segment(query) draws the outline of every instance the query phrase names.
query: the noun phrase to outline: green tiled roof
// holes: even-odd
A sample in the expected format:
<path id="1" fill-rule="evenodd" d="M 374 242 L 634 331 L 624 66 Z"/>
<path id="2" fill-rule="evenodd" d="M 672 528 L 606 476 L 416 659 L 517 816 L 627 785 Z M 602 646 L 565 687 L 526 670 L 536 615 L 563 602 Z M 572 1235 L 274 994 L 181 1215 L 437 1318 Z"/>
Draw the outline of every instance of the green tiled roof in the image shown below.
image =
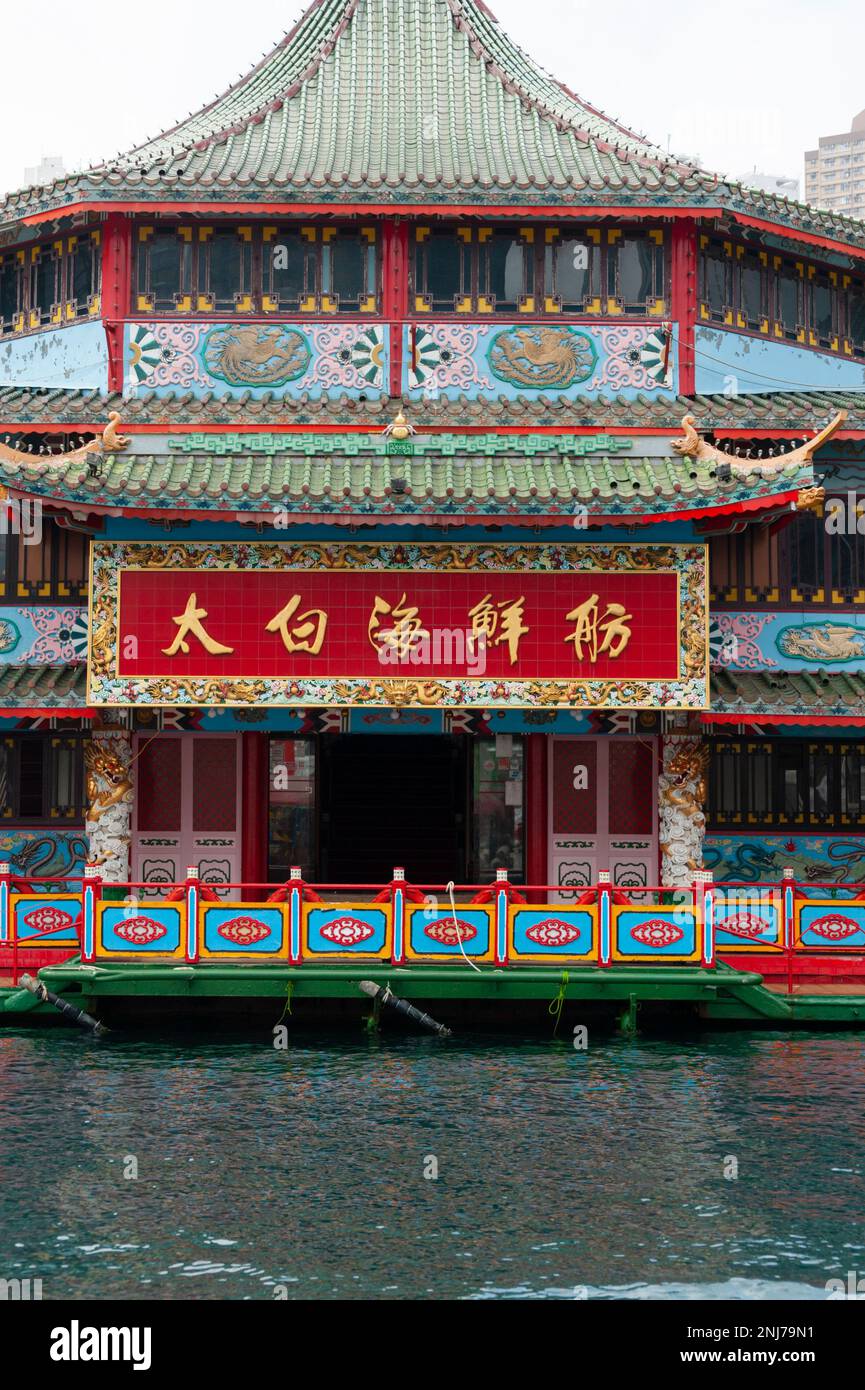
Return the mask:
<path id="1" fill-rule="evenodd" d="M 865 674 L 816 671 L 799 672 L 753 673 L 724 671 L 713 671 L 711 677 L 712 710 L 717 713 L 742 714 L 744 719 L 762 715 L 813 715 L 816 724 L 823 716 L 865 718 Z"/>
<path id="2" fill-rule="evenodd" d="M 619 428 L 667 429 L 678 437 L 684 414 L 695 414 L 701 430 L 785 430 L 797 436 L 817 431 L 842 408 L 849 412 L 843 431 L 865 431 L 865 390 L 857 392 L 821 391 L 730 396 L 725 395 L 627 398 L 623 395 L 574 400 L 553 396 L 467 399 L 402 399 L 403 406 L 414 426 L 462 429 L 468 426 L 519 425 L 534 429 L 546 426 L 615 430 Z M 384 428 L 397 411 L 399 403 L 386 398 L 377 400 L 289 398 L 273 393 L 235 398 L 208 391 L 201 398 L 180 390 L 163 395 L 140 389 L 126 399 L 119 393 L 26 387 L 0 387 L 0 437 L 18 425 L 45 424 L 79 425 L 94 431 L 103 427 L 110 409 L 120 412 L 123 426 L 164 424 L 173 427 L 211 424 L 241 426 L 265 425 L 270 429 L 311 424 L 322 426 L 365 425 L 371 429 Z"/>
<path id="3" fill-rule="evenodd" d="M 0 665 L 0 708 L 47 708 L 54 707 L 73 708 L 86 707 L 86 666 L 23 666 L 19 667 Z"/>
<path id="4" fill-rule="evenodd" d="M 547 204 L 554 207 L 564 202 L 729 208 L 865 247 L 865 224 L 835 213 L 823 212 L 729 182 L 675 158 L 582 100 L 543 70 L 509 39 L 482 0 L 315 0 L 291 33 L 248 74 L 198 113 L 118 159 L 50 185 L 10 195 L 0 209 L 0 221 L 82 200 L 182 200 L 359 202 Z"/>
<path id="5" fill-rule="evenodd" d="M 435 435 L 415 440 L 411 453 L 392 453 L 382 435 L 179 434 L 165 452 L 92 455 L 88 464 L 98 470 L 95 476 L 78 460 L 25 467 L 0 463 L 0 480 L 15 491 L 91 508 L 262 514 L 283 508 L 297 515 L 372 516 L 569 516 L 584 507 L 591 516 L 629 516 L 635 520 L 747 503 L 756 508 L 771 508 L 781 496 L 814 485 L 812 468 L 793 462 L 768 479 L 753 471 L 744 479 L 719 480 L 712 464 L 673 456 L 639 457 L 615 451 L 616 440 L 601 436 L 533 435 Z"/>

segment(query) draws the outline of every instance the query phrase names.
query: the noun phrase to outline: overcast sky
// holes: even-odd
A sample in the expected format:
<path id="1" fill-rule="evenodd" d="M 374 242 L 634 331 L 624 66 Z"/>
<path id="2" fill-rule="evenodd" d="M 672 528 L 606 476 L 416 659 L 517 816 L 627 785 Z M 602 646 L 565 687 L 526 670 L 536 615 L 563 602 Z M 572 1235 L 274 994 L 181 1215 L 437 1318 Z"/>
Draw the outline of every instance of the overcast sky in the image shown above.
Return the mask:
<path id="1" fill-rule="evenodd" d="M 710 169 L 740 175 L 754 169 L 802 178 L 803 150 L 816 146 L 818 136 L 846 131 L 854 114 L 865 107 L 865 5 L 862 0 L 729 0 L 722 6 L 671 0 L 490 0 L 493 11 L 517 42 L 560 79 L 588 101 L 674 151 L 698 155 Z M 129 9 L 113 0 L 92 0 L 76 5 L 47 0 L 40 4 L 4 5 L 0 113 L 0 191 L 22 186 L 25 170 L 47 155 L 61 155 L 68 170 L 111 156 L 153 135 L 220 93 L 279 39 L 305 8 L 302 0 L 208 0 L 208 4 L 155 0 Z"/>

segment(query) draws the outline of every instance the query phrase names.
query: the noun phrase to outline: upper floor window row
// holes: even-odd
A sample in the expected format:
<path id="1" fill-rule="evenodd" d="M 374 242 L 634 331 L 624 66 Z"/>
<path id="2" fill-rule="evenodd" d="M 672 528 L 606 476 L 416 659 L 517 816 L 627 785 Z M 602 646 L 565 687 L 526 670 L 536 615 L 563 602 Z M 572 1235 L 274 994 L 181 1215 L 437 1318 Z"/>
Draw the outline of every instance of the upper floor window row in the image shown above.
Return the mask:
<path id="1" fill-rule="evenodd" d="M 0 252 L 0 334 L 29 331 L 46 326 L 57 326 L 99 313 L 101 274 L 100 231 L 94 231 Z"/>
<path id="2" fill-rule="evenodd" d="M 779 340 L 858 357 L 865 358 L 865 278 L 771 250 L 750 247 L 730 240 L 704 235 L 700 237 L 699 274 L 700 317 L 703 321 L 760 334 Z"/>
<path id="3" fill-rule="evenodd" d="M 779 529 L 751 525 L 741 532 L 710 538 L 711 601 L 715 605 L 735 608 L 745 606 L 831 606 L 836 608 L 860 608 L 865 602 L 865 536 L 854 525 L 838 530 L 826 526 L 826 518 L 809 511 L 799 511 Z M 846 494 L 838 494 L 835 500 L 843 516 L 848 516 L 850 504 Z"/>
<path id="4" fill-rule="evenodd" d="M 578 228 L 571 225 L 522 227 L 421 225 L 413 229 L 411 312 L 417 314 L 549 314 L 663 316 L 669 311 L 664 229 Z"/>
<path id="5" fill-rule="evenodd" d="M 134 301 L 135 311 L 179 314 L 226 313 L 370 314 L 379 311 L 379 279 L 377 259 L 377 230 L 375 226 L 346 227 L 292 224 L 259 226 L 245 225 L 212 226 L 192 225 L 138 227 Z"/>

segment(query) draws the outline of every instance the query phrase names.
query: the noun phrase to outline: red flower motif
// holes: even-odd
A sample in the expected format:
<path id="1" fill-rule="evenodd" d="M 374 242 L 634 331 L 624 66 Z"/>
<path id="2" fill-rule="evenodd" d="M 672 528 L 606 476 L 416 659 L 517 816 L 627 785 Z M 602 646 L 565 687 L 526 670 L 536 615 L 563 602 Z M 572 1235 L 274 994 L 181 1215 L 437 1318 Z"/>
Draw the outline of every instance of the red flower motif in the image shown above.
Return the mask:
<path id="1" fill-rule="evenodd" d="M 772 924 L 764 919 L 747 912 L 742 912 L 718 921 L 718 930 L 748 939 L 758 938 L 772 931 Z"/>
<path id="2" fill-rule="evenodd" d="M 568 945 L 580 937 L 579 929 L 561 919 L 549 918 L 526 929 L 526 935 L 528 939 L 537 944 L 544 946 L 563 946 Z"/>
<path id="3" fill-rule="evenodd" d="M 820 937 L 833 941 L 843 940 L 855 934 L 863 929 L 861 925 L 854 920 L 842 916 L 838 914 L 829 914 L 811 923 L 807 930 Z"/>
<path id="4" fill-rule="evenodd" d="M 162 924 L 152 919 L 142 916 L 126 919 L 115 928 L 115 934 L 123 940 L 132 944 L 146 944 L 159 939 L 167 935 L 167 928 Z"/>
<path id="5" fill-rule="evenodd" d="M 639 925 L 631 930 L 630 936 L 642 944 L 656 948 L 664 947 L 683 939 L 684 933 L 677 925 L 662 919 L 654 919 Z"/>
<path id="6" fill-rule="evenodd" d="M 321 929 L 321 935 L 327 940 L 335 944 L 347 946 L 355 945 L 375 935 L 375 930 L 368 922 L 348 916 L 344 916 L 324 925 Z"/>
<path id="7" fill-rule="evenodd" d="M 217 928 L 217 934 L 234 944 L 243 945 L 254 945 L 270 935 L 270 929 L 259 920 L 248 917 L 238 917 L 230 920 Z"/>
<path id="8" fill-rule="evenodd" d="M 31 911 L 23 920 L 25 925 L 31 927 L 36 931 L 47 933 L 55 931 L 72 923 L 73 919 L 71 914 L 54 906 L 44 906 Z"/>
<path id="9" fill-rule="evenodd" d="M 424 934 L 438 944 L 457 947 L 460 940 L 464 943 L 471 940 L 477 936 L 477 929 L 471 924 L 463 920 L 451 918 L 443 918 L 431 923 L 424 928 Z"/>

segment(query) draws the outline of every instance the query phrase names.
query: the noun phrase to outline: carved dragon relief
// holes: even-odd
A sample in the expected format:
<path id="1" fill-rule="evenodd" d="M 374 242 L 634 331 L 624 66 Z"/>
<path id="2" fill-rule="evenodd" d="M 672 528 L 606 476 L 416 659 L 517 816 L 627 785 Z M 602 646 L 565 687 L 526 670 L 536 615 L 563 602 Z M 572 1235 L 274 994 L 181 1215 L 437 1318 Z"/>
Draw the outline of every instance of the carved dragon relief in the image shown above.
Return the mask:
<path id="1" fill-rule="evenodd" d="M 46 472 L 66 467 L 77 462 L 84 464 L 94 455 L 117 453 L 127 448 L 130 442 L 129 437 L 119 434 L 120 414 L 111 410 L 108 422 L 101 435 L 76 449 L 55 454 L 39 456 L 26 451 L 13 448 L 0 441 L 0 463 Z"/>
<path id="2" fill-rule="evenodd" d="M 85 745 L 84 757 L 86 772 L 86 788 L 88 804 L 88 820 L 96 821 L 117 803 L 128 800 L 132 791 L 132 784 L 119 740 L 94 740 Z"/>
<path id="3" fill-rule="evenodd" d="M 847 410 L 839 410 L 834 418 L 810 440 L 790 452 L 775 455 L 765 460 L 745 460 L 724 451 L 704 440 L 697 432 L 695 416 L 689 414 L 684 416 L 682 423 L 684 439 L 673 441 L 673 449 L 681 457 L 688 457 L 700 462 L 729 467 L 731 477 L 743 481 L 756 472 L 764 478 L 773 478 L 790 465 L 806 465 L 811 463 L 814 452 L 831 438 L 847 419 Z"/>

